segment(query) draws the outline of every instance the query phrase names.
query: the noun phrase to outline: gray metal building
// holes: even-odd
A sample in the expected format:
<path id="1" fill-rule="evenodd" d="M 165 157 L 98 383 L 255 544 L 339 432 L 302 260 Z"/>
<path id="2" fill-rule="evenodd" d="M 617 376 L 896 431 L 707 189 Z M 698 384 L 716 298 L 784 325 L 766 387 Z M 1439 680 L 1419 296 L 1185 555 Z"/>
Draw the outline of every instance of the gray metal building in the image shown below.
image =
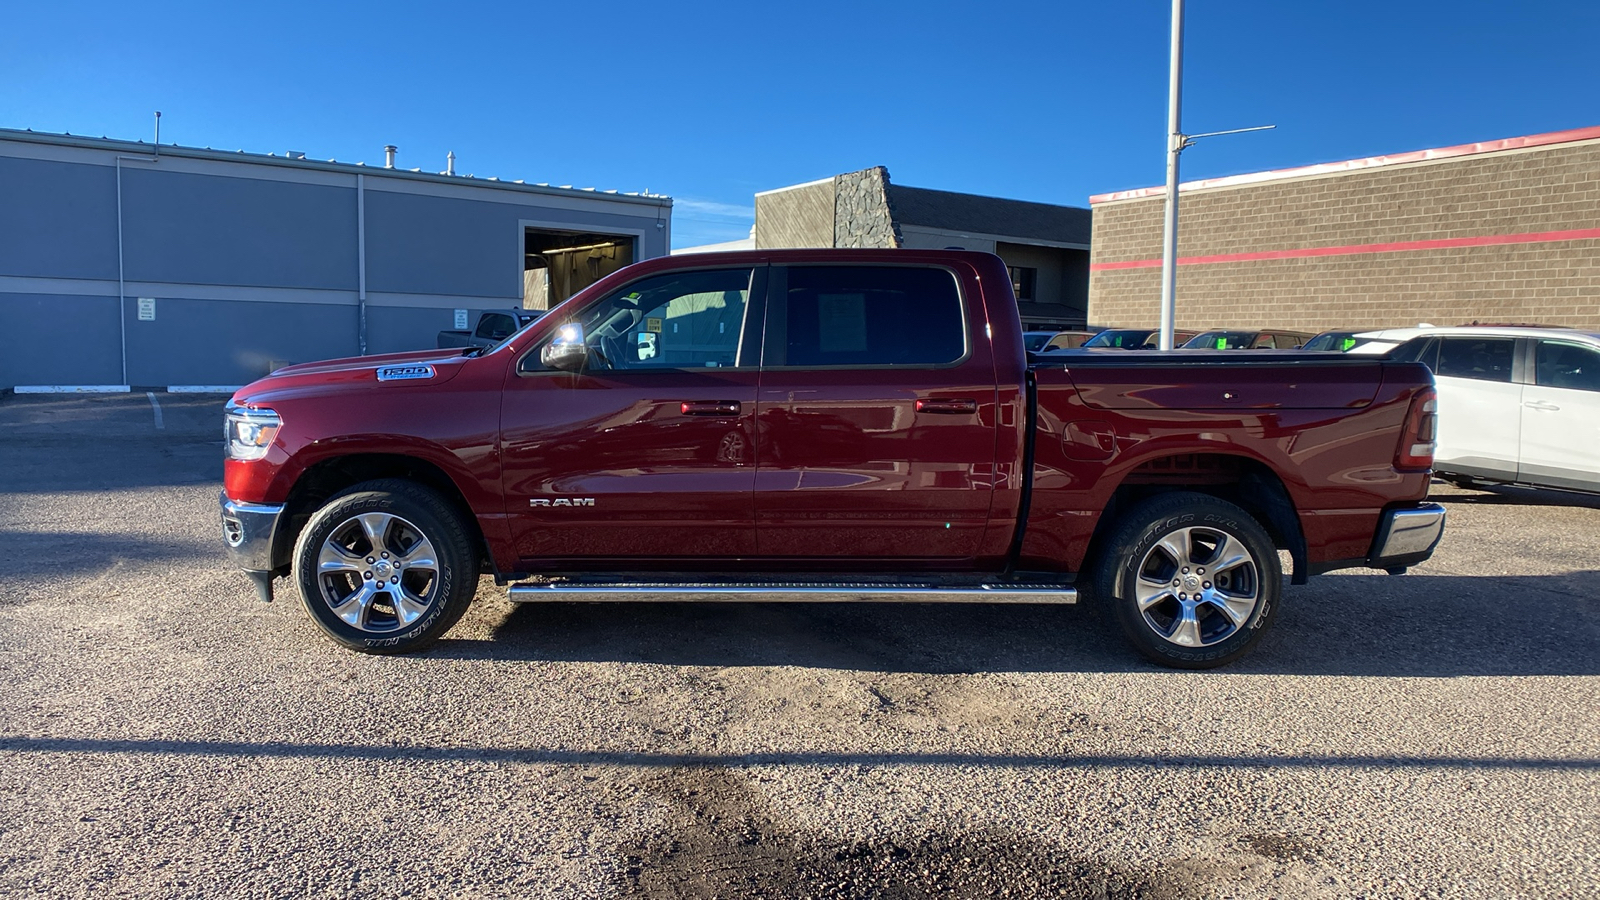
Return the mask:
<path id="1" fill-rule="evenodd" d="M 289 362 L 432 347 L 438 331 L 455 327 L 461 309 L 473 322 L 480 310 L 521 306 L 541 309 L 628 262 L 667 254 L 670 243 L 671 198 L 548 186 L 275 155 L 211 150 L 0 129 L 0 389 L 22 386 L 235 386 Z"/>

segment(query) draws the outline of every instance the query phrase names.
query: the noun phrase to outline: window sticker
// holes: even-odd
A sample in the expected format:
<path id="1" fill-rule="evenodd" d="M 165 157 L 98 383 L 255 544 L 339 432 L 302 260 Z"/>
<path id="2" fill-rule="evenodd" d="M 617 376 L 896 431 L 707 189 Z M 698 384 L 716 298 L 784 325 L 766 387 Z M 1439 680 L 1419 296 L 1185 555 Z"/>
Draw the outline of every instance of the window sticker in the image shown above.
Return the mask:
<path id="1" fill-rule="evenodd" d="M 1222 350 L 1227 349 L 1227 338 L 1217 338 L 1215 341 L 1215 349 Z"/>
<path id="2" fill-rule="evenodd" d="M 646 321 L 647 332 L 654 333 L 662 333 L 663 329 L 663 319 L 658 317 L 648 317 Z"/>
<path id="3" fill-rule="evenodd" d="M 865 305 L 865 294 L 818 294 L 818 305 L 820 350 L 825 353 L 863 352 L 867 349 Z"/>
<path id="4" fill-rule="evenodd" d="M 1341 351 L 1348 351 L 1356 345 L 1357 341 L 1353 338 L 1344 338 L 1341 342 Z"/>

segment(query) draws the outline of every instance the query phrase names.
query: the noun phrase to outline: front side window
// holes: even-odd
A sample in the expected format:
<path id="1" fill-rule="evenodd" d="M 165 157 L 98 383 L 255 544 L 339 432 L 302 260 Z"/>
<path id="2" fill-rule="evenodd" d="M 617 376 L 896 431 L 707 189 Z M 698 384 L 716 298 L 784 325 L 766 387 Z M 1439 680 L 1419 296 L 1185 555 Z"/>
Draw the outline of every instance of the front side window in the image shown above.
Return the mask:
<path id="1" fill-rule="evenodd" d="M 1545 340 L 1538 342 L 1535 369 L 1535 380 L 1538 385 L 1552 387 L 1591 391 L 1600 391 L 1600 352 L 1593 347 L 1572 343 Z"/>
<path id="2" fill-rule="evenodd" d="M 923 366 L 955 363 L 966 355 L 966 326 L 956 278 L 948 270 L 908 266 L 794 266 L 787 268 L 785 290 L 776 316 L 769 315 L 768 357 L 762 363 L 771 366 Z"/>
<path id="3" fill-rule="evenodd" d="M 1506 338 L 1443 337 L 1440 343 L 1435 374 L 1441 377 L 1454 377 L 1508 383 L 1512 381 L 1512 364 L 1515 340 Z"/>
<path id="4" fill-rule="evenodd" d="M 718 368 L 739 365 L 739 350 L 745 322 L 753 271 L 749 268 L 670 273 L 634 282 L 580 311 L 568 321 L 581 325 L 590 351 L 590 369 L 604 370 Z M 521 371 L 542 371 L 537 347 L 522 360 Z"/>

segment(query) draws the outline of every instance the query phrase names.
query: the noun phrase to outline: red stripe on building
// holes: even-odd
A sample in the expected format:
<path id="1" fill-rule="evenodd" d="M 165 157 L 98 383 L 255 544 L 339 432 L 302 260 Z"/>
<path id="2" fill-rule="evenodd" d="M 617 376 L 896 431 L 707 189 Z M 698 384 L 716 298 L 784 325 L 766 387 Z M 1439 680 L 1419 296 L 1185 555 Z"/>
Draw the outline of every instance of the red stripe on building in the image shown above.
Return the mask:
<path id="1" fill-rule="evenodd" d="M 1577 129 L 1381 156 L 1188 182 L 1180 185 L 1180 191 L 1243 185 L 1292 178 L 1349 172 L 1391 165 L 1410 163 L 1596 139 L 1600 139 L 1600 125 Z M 1152 187 L 1094 195 L 1089 198 L 1091 205 L 1106 202 L 1164 196 L 1165 186 Z"/>
<path id="2" fill-rule="evenodd" d="M 1600 228 L 1506 235 L 1497 235 L 1387 243 L 1307 248 L 1206 256 L 1179 257 L 1178 265 L 1195 265 L 1379 253 L 1418 251 L 1471 247 L 1600 239 Z M 1101 271 L 1158 267 L 1162 265 L 1161 258 L 1130 261 L 1092 263 L 1090 271 Z"/>

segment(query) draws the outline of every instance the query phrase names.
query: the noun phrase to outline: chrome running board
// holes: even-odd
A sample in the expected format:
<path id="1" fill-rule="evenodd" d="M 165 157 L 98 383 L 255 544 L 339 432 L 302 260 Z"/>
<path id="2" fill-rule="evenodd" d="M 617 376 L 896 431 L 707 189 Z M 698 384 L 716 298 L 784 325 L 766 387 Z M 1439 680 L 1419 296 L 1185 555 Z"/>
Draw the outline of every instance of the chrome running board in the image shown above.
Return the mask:
<path id="1" fill-rule="evenodd" d="M 608 582 L 572 579 L 510 585 L 509 598 L 515 602 L 852 602 L 987 603 L 1076 604 L 1078 591 L 1070 585 L 1053 583 L 986 583 L 943 586 L 934 582 Z"/>

